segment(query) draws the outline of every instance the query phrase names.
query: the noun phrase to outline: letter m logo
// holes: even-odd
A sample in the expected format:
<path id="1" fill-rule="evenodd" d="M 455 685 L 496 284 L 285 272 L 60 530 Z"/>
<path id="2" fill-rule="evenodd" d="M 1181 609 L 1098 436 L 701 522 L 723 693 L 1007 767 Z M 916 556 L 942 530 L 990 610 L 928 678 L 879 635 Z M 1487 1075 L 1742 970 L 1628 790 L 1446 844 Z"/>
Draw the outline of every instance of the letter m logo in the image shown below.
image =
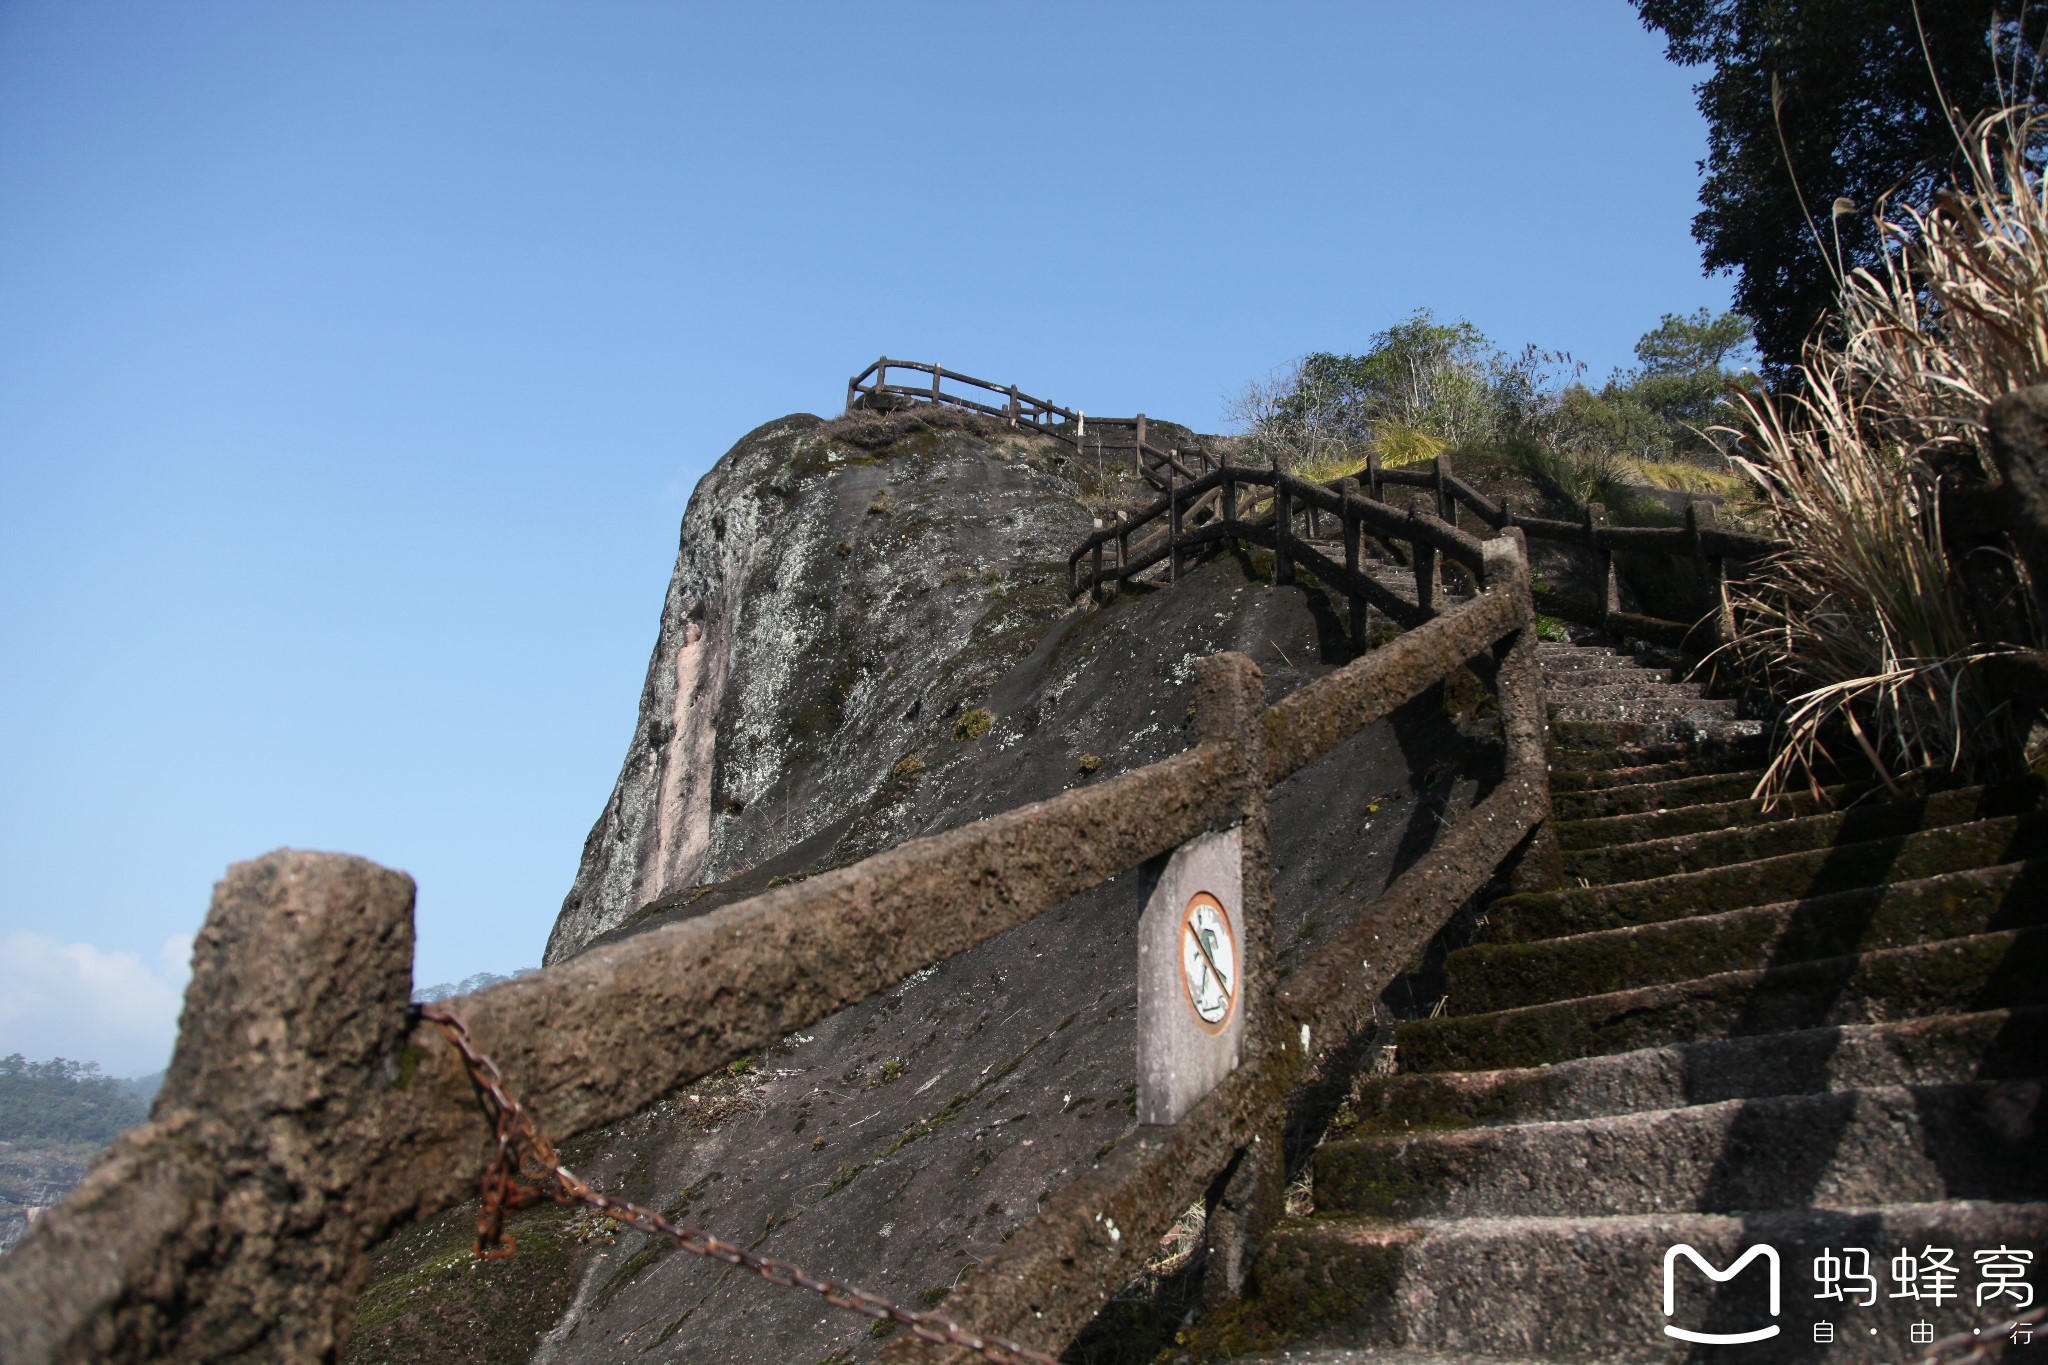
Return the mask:
<path id="1" fill-rule="evenodd" d="M 1725 1271 L 1717 1268 L 1689 1244 L 1675 1244 L 1666 1251 L 1663 1263 L 1663 1310 L 1667 1318 L 1676 1312 L 1675 1265 L 1682 1254 L 1711 1280 L 1718 1283 L 1731 1280 L 1753 1261 L 1761 1257 L 1766 1261 L 1768 1269 L 1769 1312 L 1773 1318 L 1779 1315 L 1781 1304 L 1780 1259 L 1773 1246 L 1758 1244 L 1744 1253 Z M 1747 1332 L 1731 1333 L 1713 1333 L 1697 1332 L 1667 1324 L 1663 1330 L 1667 1336 L 1690 1342 L 1706 1344 L 1739 1344 L 1764 1340 L 1779 1334 L 1780 1328 L 1775 1324 Z"/>

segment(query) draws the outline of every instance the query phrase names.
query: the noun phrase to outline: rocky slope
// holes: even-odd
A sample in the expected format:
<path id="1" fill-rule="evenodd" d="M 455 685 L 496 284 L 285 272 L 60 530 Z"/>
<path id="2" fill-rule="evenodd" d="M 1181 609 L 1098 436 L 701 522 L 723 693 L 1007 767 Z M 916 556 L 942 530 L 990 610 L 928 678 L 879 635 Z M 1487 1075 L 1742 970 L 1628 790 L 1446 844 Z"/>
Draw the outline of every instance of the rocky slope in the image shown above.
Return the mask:
<path id="1" fill-rule="evenodd" d="M 1277 697 L 1350 658 L 1339 610 L 1312 586 L 1273 590 L 1264 558 L 1217 553 L 1169 591 L 1135 592 L 1101 610 L 1067 607 L 1063 555 L 1091 521 L 1080 476 L 1058 445 L 912 413 L 834 423 L 792 416 L 749 435 L 707 477 L 692 502 L 632 745 L 551 942 L 550 957 L 729 903 L 770 885 L 1167 756 L 1185 747 L 1194 660 L 1218 649 L 1250 653 Z M 1133 1129 L 1136 877 L 1126 875 L 568 1148 L 569 1162 L 604 1187 L 811 1270 L 916 1304 L 937 1304 L 1055 1191 Z M 555 1209 L 524 1214 L 521 1256 L 481 1266 L 467 1259 L 468 1211 L 457 1210 L 391 1240 L 363 1298 L 351 1359 L 622 1361 L 682 1354 L 693 1360 L 841 1362 L 872 1358 L 884 1344 L 863 1319 Z M 1352 917 L 1499 768 L 1477 684 L 1423 698 L 1276 791 L 1273 829 L 1282 952 L 1300 953 Z"/>
<path id="2" fill-rule="evenodd" d="M 1065 549 L 1091 525 L 1064 447 L 1048 439 L 1016 436 L 992 423 L 913 412 L 830 422 L 799 414 L 763 426 L 741 440 L 700 483 L 688 507 L 632 740 L 614 790 L 592 831 L 547 950 L 547 962 L 573 953 L 666 893 L 689 892 L 803 847 L 807 861 L 842 861 L 891 840 L 885 827 L 853 832 L 850 825 L 887 781 L 896 760 L 945 727 L 1066 606 L 1060 586 Z"/>

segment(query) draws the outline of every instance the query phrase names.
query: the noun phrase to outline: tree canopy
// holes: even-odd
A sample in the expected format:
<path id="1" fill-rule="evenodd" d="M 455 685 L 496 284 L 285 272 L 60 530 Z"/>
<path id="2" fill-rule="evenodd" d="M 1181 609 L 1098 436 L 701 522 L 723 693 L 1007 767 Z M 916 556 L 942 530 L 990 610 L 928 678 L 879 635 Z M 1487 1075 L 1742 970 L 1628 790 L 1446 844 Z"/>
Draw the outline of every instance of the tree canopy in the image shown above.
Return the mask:
<path id="1" fill-rule="evenodd" d="M 1672 61 L 1711 69 L 1695 91 L 1710 129 L 1701 204 L 1693 226 L 1707 269 L 1736 271 L 1736 307 L 1755 321 L 1759 351 L 1769 370 L 1781 371 L 1797 362 L 1801 347 L 1834 302 L 1837 287 L 1829 257 L 1837 253 L 1847 270 L 1874 262 L 1881 248 L 1869 210 L 1886 195 L 1923 208 L 1946 181 L 1959 148 L 1954 129 L 1978 112 L 2008 103 L 2035 103 L 2048 15 L 2044 0 L 1915 0 L 1633 0 L 1646 27 L 1664 34 Z"/>
<path id="2" fill-rule="evenodd" d="M 1513 357 L 1497 349 L 1475 325 L 1463 319 L 1442 323 L 1426 308 L 1373 335 L 1361 354 L 1311 353 L 1271 386 L 1255 386 L 1237 406 L 1253 433 L 1282 443 L 1295 458 L 1316 459 L 1329 450 L 1348 451 L 1372 444 L 1390 464 L 1428 457 L 1440 450 L 1531 438 L 1650 460 L 1700 451 L 1708 444 L 1699 433 L 1719 419 L 1716 409 L 1732 384 L 1745 382 L 1742 364 L 1753 346 L 1749 320 L 1737 312 L 1668 314 L 1634 346 L 1638 365 L 1618 372 L 1596 392 L 1580 382 L 1583 371 L 1569 356 L 1532 347 Z"/>
<path id="3" fill-rule="evenodd" d="M 18 1053 L 0 1057 L 0 1141 L 42 1140 L 105 1143 L 147 1116 L 147 1106 L 124 1088 L 120 1081 L 101 1074 L 97 1064 L 57 1058 L 46 1062 L 31 1062 Z"/>

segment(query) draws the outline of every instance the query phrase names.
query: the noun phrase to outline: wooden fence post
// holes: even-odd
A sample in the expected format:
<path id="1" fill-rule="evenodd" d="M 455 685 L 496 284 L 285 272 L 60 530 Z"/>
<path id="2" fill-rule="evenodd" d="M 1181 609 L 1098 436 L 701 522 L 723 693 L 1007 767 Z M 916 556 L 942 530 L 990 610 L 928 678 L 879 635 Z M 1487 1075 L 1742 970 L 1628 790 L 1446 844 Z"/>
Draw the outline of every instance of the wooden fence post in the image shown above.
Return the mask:
<path id="1" fill-rule="evenodd" d="M 1179 544 L 1182 532 L 1182 508 L 1179 490 L 1179 463 L 1175 452 L 1169 452 L 1167 476 L 1169 508 L 1168 537 L 1168 582 L 1177 581 L 1180 558 Z"/>
<path id="2" fill-rule="evenodd" d="M 1728 644 L 1734 637 L 1734 622 L 1727 590 L 1725 557 L 1705 552 L 1705 535 L 1718 529 L 1717 511 L 1714 504 L 1700 502 L 1696 499 L 1688 502 L 1686 513 L 1686 525 L 1692 539 L 1695 558 L 1704 570 L 1713 618 L 1712 632 L 1716 644 Z"/>
<path id="3" fill-rule="evenodd" d="M 373 1169 L 388 1157 L 376 1107 L 407 1068 L 415 887 L 409 877 L 345 855 L 281 851 L 228 869 L 197 939 L 175 1053 L 149 1121 L 121 1136 L 65 1201 L 43 1215 L 0 1263 L 0 1359 L 11 1361 L 331 1361 L 341 1354 L 372 1246 L 400 1215 L 395 1195 L 378 1188 Z"/>
<path id="4" fill-rule="evenodd" d="M 1354 476 L 1342 480 L 1340 491 L 1343 501 L 1340 519 L 1345 569 L 1354 574 L 1362 573 L 1361 530 L 1358 518 L 1352 507 L 1352 499 L 1359 496 L 1359 480 Z M 1355 648 L 1364 649 L 1369 639 L 1369 604 L 1361 594 L 1354 590 L 1349 593 L 1349 625 L 1351 642 Z"/>
<path id="5" fill-rule="evenodd" d="M 1238 520 L 1237 489 L 1236 480 L 1227 474 L 1222 485 L 1221 510 L 1226 528 L 1234 528 Z M 1242 551 L 1242 539 L 1231 529 L 1234 549 Z"/>
<path id="6" fill-rule="evenodd" d="M 1246 1013 L 1242 1048 L 1247 1056 L 1266 1056 L 1288 1041 L 1279 1036 L 1280 1016 L 1274 1001 L 1273 902 L 1265 776 L 1263 676 L 1252 660 L 1240 654 L 1227 653 L 1206 657 L 1197 663 L 1195 720 L 1198 743 L 1231 745 L 1240 757 L 1243 807 L 1240 831 L 1242 934 L 1241 992 Z M 1209 1257 L 1203 1293 L 1210 1302 L 1219 1303 L 1242 1295 L 1253 1256 L 1265 1233 L 1280 1217 L 1284 1198 L 1284 1111 L 1276 1107 L 1271 1123 L 1242 1148 L 1219 1195 L 1209 1202 L 1204 1232 Z"/>
<path id="7" fill-rule="evenodd" d="M 1419 497 L 1412 497 L 1409 504 L 1410 540 L 1418 606 L 1429 616 L 1437 615 L 1439 598 L 1438 557 L 1436 547 L 1419 535 L 1422 510 Z"/>
<path id="8" fill-rule="evenodd" d="M 1608 513 L 1603 504 L 1593 503 L 1587 507 L 1587 524 L 1589 539 L 1595 550 L 1597 576 L 1602 596 L 1602 625 L 1620 610 L 1618 579 L 1611 546 L 1607 541 Z"/>
<path id="9" fill-rule="evenodd" d="M 1289 585 L 1295 581 L 1293 559 L 1291 552 L 1293 508 L 1291 495 L 1281 480 L 1276 480 L 1273 519 L 1275 559 L 1273 573 L 1274 585 Z"/>

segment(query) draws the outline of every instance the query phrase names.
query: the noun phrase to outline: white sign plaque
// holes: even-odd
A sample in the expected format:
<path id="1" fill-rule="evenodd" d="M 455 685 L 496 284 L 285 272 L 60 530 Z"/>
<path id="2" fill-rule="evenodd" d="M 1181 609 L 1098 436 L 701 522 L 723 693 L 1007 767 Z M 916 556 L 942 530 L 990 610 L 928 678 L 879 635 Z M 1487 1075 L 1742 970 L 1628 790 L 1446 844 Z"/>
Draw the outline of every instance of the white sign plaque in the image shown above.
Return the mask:
<path id="1" fill-rule="evenodd" d="M 1244 930 L 1241 887 L 1241 833 L 1235 829 L 1197 837 L 1171 855 L 1149 895 L 1139 926 L 1138 1062 L 1137 1119 L 1143 1124 L 1173 1124 L 1237 1066 L 1244 1024 Z"/>

